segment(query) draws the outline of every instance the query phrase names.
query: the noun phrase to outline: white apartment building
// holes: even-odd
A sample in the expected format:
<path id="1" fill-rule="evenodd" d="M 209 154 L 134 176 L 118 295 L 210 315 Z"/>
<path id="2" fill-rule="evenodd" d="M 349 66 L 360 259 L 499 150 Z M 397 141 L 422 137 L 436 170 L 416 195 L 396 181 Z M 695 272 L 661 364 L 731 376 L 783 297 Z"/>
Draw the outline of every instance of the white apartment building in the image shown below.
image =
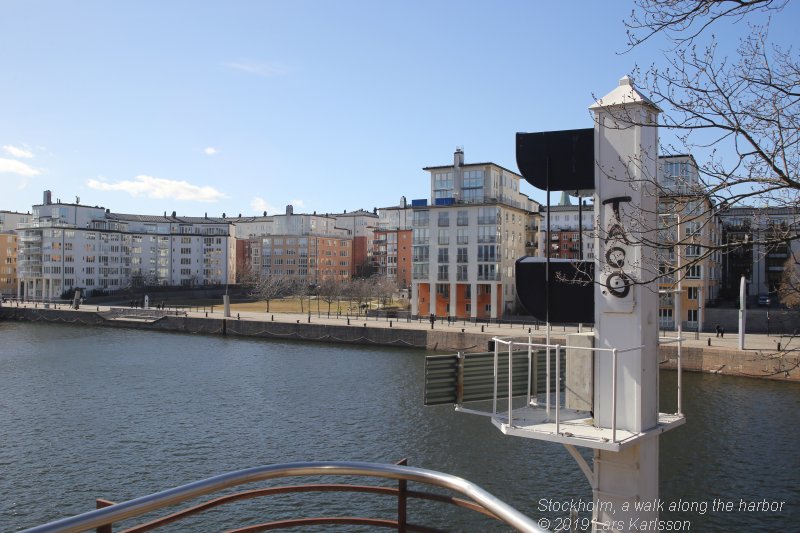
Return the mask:
<path id="1" fill-rule="evenodd" d="M 21 213 L 12 211 L 0 210 L 0 233 L 5 233 L 15 231 L 18 229 L 19 225 L 28 223 L 31 218 L 31 213 Z"/>
<path id="2" fill-rule="evenodd" d="M 430 315 L 475 319 L 498 318 L 513 308 L 516 300 L 514 264 L 517 259 L 525 255 L 526 237 L 529 227 L 531 199 L 519 192 L 520 175 L 491 162 L 464 164 L 464 152 L 457 148 L 452 166 L 427 167 L 422 170 L 430 172 L 432 206 L 425 200 L 412 200 L 412 285 L 411 306 L 413 315 Z"/>
<path id="3" fill-rule="evenodd" d="M 18 294 L 25 299 L 57 299 L 64 291 L 74 288 L 83 288 L 87 293 L 117 290 L 139 285 L 175 285 L 190 286 L 234 283 L 235 274 L 235 242 L 232 223 L 224 218 L 193 217 L 157 216 L 112 213 L 103 207 L 74 204 L 51 203 L 50 191 L 45 191 L 43 204 L 33 206 L 31 222 L 22 226 L 19 232 Z"/>

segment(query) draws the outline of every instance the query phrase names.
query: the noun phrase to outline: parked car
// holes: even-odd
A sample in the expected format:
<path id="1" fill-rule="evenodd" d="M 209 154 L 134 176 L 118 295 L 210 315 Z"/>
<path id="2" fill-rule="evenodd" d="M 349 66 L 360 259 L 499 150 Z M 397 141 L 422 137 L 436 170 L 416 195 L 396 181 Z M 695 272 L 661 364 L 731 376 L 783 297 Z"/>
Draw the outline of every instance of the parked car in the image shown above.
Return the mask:
<path id="1" fill-rule="evenodd" d="M 761 306 L 770 306 L 771 302 L 771 297 L 767 294 L 760 294 L 758 298 L 758 305 Z"/>

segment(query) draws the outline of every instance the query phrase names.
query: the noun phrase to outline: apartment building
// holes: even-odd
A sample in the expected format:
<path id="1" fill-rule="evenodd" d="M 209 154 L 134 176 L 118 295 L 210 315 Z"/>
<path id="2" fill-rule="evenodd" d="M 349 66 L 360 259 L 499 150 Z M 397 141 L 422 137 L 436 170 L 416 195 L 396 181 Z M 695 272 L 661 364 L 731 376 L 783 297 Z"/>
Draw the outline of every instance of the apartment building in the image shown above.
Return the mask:
<path id="1" fill-rule="evenodd" d="M 411 306 L 413 315 L 450 316 L 467 319 L 499 318 L 516 306 L 514 262 L 526 253 L 526 239 L 530 231 L 530 208 L 534 203 L 519 190 L 520 175 L 492 162 L 464 163 L 464 151 L 457 148 L 452 165 L 428 167 L 422 169 L 430 173 L 431 204 L 426 200 L 412 200 L 412 287 Z"/>
<path id="2" fill-rule="evenodd" d="M 718 300 L 723 259 L 721 251 L 717 249 L 722 241 L 721 224 L 714 205 L 701 183 L 696 162 L 691 155 L 659 156 L 659 199 L 658 206 L 659 236 L 665 246 L 657 252 L 659 273 L 666 273 L 660 278 L 659 323 L 661 328 L 674 329 L 679 319 L 685 329 L 703 328 L 703 308 Z M 681 316 L 677 316 L 676 298 L 680 298 L 680 310 Z M 668 273 L 680 268 L 676 276 Z"/>
<path id="3" fill-rule="evenodd" d="M 746 276 L 748 296 L 757 296 L 763 294 L 774 294 L 780 285 L 787 260 L 791 257 L 800 257 L 800 244 L 795 240 L 790 243 L 783 243 L 767 246 L 762 243 L 766 240 L 784 238 L 798 235 L 800 231 L 800 208 L 782 207 L 734 207 L 720 211 L 719 215 L 722 222 L 723 232 L 723 242 L 732 248 L 725 255 L 725 265 L 722 276 L 722 285 L 727 297 L 732 298 L 738 297 L 739 286 L 741 277 Z"/>
<path id="4" fill-rule="evenodd" d="M 235 274 L 233 225 L 225 218 L 193 217 L 179 217 L 173 212 L 171 216 L 157 216 L 113 213 L 103 207 L 52 202 L 50 192 L 45 190 L 42 204 L 33 206 L 31 221 L 21 226 L 18 237 L 18 294 L 27 299 L 57 299 L 63 292 L 73 288 L 82 288 L 89 294 L 117 290 L 139 285 L 178 285 L 185 286 L 233 284 Z"/>
<path id="5" fill-rule="evenodd" d="M 17 293 L 17 236 L 15 232 L 0 232 L 0 297 L 16 297 Z"/>
<path id="6" fill-rule="evenodd" d="M 17 297 L 17 251 L 18 245 L 17 230 L 20 225 L 28 223 L 31 217 L 30 213 L 21 213 L 13 211 L 0 210 L 0 295 L 3 297 Z"/>
<path id="7" fill-rule="evenodd" d="M 538 237 L 539 243 L 534 254 L 541 257 L 546 257 L 549 248 L 551 258 L 594 260 L 594 205 L 585 199 L 579 204 L 573 205 L 568 195 L 564 192 L 558 205 L 550 207 L 549 215 L 542 207 Z M 548 218 L 550 231 L 547 235 Z"/>
<path id="8" fill-rule="evenodd" d="M 363 210 L 330 214 L 335 220 L 337 229 L 346 231 L 348 236 L 352 241 L 352 252 L 351 260 L 353 276 L 361 277 L 370 275 L 372 268 L 371 253 L 374 237 L 374 230 L 379 219 L 376 208 L 373 212 Z"/>
<path id="9" fill-rule="evenodd" d="M 378 220 L 374 232 L 373 244 L 371 254 L 372 266 L 375 273 L 395 282 L 400 289 L 407 289 L 411 287 L 412 259 L 412 220 L 413 212 L 403 196 L 399 206 L 382 208 L 378 209 Z"/>
<path id="10" fill-rule="evenodd" d="M 292 206 L 287 206 L 285 214 L 259 217 L 238 217 L 232 220 L 236 228 L 237 241 L 236 248 L 237 265 L 241 272 L 255 273 L 261 276 L 278 277 L 299 285 L 314 285 L 326 279 L 347 280 L 353 275 L 353 239 L 347 229 L 337 227 L 337 218 L 331 215 L 295 214 Z"/>

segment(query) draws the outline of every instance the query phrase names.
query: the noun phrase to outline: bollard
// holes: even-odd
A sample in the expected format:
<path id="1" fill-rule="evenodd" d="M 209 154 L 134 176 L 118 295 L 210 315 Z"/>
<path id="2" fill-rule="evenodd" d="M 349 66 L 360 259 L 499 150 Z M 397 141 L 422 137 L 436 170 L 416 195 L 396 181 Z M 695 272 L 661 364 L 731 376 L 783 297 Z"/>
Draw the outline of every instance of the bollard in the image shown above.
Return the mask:
<path id="1" fill-rule="evenodd" d="M 205 317 L 208 318 L 208 312 L 206 310 L 205 314 Z"/>
<path id="2" fill-rule="evenodd" d="M 308 319 L 308 323 L 311 323 L 311 318 L 309 314 Z"/>
<path id="3" fill-rule="evenodd" d="M 237 313 L 237 320 L 240 320 L 240 313 Z"/>
<path id="4" fill-rule="evenodd" d="M 299 324 L 299 320 L 297 320 L 296 323 Z"/>
<path id="5" fill-rule="evenodd" d="M 484 330 L 484 325 L 481 325 L 481 331 L 483 334 Z"/>
<path id="6" fill-rule="evenodd" d="M 347 321 L 347 325 L 350 325 L 350 320 L 348 316 Z"/>
<path id="7" fill-rule="evenodd" d="M 465 333 L 465 329 L 463 327 L 461 330 L 462 333 Z"/>
<path id="8" fill-rule="evenodd" d="M 364 325 L 365 329 L 367 327 L 367 323 L 364 323 L 363 327 Z"/>
<path id="9" fill-rule="evenodd" d="M 528 333 L 531 334 L 531 328 L 529 326 L 528 330 Z"/>
<path id="10" fill-rule="evenodd" d="M 777 350 L 780 351 L 781 349 L 781 344 L 779 341 L 777 344 Z"/>
<path id="11" fill-rule="evenodd" d="M 390 329 L 392 326 L 392 322 L 390 319 L 389 323 Z"/>
<path id="12" fill-rule="evenodd" d="M 709 337 L 707 340 L 707 344 L 710 348 L 711 344 L 711 340 Z"/>

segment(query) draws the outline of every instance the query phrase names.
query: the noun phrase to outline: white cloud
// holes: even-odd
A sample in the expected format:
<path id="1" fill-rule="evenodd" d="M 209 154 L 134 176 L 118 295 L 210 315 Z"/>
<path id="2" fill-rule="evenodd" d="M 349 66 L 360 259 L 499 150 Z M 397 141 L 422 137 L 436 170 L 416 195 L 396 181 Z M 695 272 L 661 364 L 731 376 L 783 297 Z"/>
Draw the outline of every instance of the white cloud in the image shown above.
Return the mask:
<path id="1" fill-rule="evenodd" d="M 241 61 L 235 61 L 224 63 L 226 67 L 248 73 L 266 77 L 282 76 L 288 73 L 289 69 L 285 66 L 277 63 L 260 62 L 243 60 Z"/>
<path id="2" fill-rule="evenodd" d="M 250 202 L 250 206 L 255 213 L 261 215 L 265 211 L 269 214 L 270 212 L 274 214 L 278 212 L 278 209 L 268 203 L 267 201 L 260 197 L 254 197 Z"/>
<path id="3" fill-rule="evenodd" d="M 218 151 L 216 148 L 212 147 L 207 147 L 202 151 L 207 155 L 212 156 L 218 153 Z"/>
<path id="4" fill-rule="evenodd" d="M 10 159 L 0 158 L 0 174 L 5 173 L 17 174 L 23 176 L 34 176 L 39 175 L 41 171 L 22 162 Z"/>
<path id="5" fill-rule="evenodd" d="M 33 158 L 34 154 L 30 151 L 25 149 L 16 147 L 11 145 L 5 145 L 2 147 L 5 152 L 13 157 L 22 158 Z"/>
<path id="6" fill-rule="evenodd" d="M 125 180 L 114 183 L 91 179 L 87 181 L 87 185 L 92 189 L 104 191 L 123 191 L 134 197 L 142 196 L 155 199 L 170 199 L 188 201 L 215 202 L 225 197 L 223 193 L 209 186 L 197 186 L 184 181 L 172 180 L 143 175 L 139 175 L 132 180 Z"/>

